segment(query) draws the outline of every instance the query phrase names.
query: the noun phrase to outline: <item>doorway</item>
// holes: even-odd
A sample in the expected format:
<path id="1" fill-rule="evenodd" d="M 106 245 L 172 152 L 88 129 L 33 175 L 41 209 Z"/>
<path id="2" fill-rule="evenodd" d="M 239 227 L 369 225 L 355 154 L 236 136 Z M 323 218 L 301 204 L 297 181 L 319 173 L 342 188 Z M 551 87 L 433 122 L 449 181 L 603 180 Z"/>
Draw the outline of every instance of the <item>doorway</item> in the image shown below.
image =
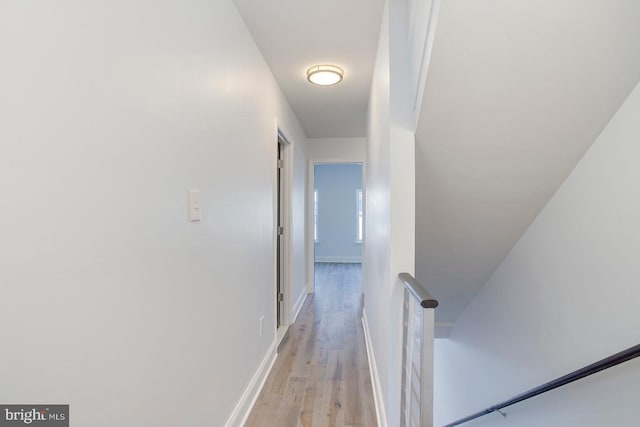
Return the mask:
<path id="1" fill-rule="evenodd" d="M 365 223 L 363 173 L 364 165 L 360 162 L 315 162 L 313 166 L 312 182 L 313 186 L 312 201 L 312 214 L 311 221 L 313 248 L 312 254 L 313 270 L 313 288 L 317 285 L 319 275 L 323 277 L 329 272 L 338 272 L 343 271 L 357 275 L 358 287 L 361 272 Z"/>

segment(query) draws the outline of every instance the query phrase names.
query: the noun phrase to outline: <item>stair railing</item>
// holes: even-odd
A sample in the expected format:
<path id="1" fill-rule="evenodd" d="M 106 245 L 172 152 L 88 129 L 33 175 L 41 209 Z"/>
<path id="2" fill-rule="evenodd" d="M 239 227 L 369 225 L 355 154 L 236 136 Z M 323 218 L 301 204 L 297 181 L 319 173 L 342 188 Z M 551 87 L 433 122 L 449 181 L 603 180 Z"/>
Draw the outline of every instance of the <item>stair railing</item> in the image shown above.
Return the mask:
<path id="1" fill-rule="evenodd" d="M 404 285 L 403 333 L 401 427 L 433 427 L 433 373 L 435 309 L 439 304 L 420 283 L 410 273 L 400 273 L 399 278 Z"/>
<path id="2" fill-rule="evenodd" d="M 504 417 L 508 416 L 502 410 L 507 407 L 563 386 L 599 372 L 605 370 L 636 358 L 640 356 L 640 344 L 617 353 L 584 367 L 515 396 L 505 401 L 498 403 L 480 411 L 445 425 L 444 427 L 454 427 L 497 411 Z"/>

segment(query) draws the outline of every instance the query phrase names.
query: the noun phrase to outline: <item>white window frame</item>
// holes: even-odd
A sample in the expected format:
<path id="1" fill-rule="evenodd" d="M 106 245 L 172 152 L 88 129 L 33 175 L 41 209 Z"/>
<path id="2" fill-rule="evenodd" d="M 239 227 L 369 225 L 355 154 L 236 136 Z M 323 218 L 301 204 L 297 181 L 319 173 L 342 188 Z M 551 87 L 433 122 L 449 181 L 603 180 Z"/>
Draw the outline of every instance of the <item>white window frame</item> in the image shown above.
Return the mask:
<path id="1" fill-rule="evenodd" d="M 314 208 L 314 216 L 313 214 L 314 222 L 314 242 L 319 242 L 318 235 L 318 190 L 314 188 L 314 197 L 313 202 Z"/>
<path id="2" fill-rule="evenodd" d="M 356 189 L 356 243 L 362 243 L 364 231 L 363 206 L 363 193 L 362 189 Z"/>

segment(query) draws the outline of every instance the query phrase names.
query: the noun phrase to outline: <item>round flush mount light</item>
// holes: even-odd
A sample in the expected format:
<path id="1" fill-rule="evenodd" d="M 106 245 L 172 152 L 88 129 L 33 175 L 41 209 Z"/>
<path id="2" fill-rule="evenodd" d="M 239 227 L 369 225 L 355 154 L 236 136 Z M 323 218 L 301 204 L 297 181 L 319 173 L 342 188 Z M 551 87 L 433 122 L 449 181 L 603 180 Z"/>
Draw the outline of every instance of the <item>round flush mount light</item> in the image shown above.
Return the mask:
<path id="1" fill-rule="evenodd" d="M 323 86 L 327 86 L 337 84 L 343 80 L 344 72 L 341 68 L 336 66 L 330 65 L 317 65 L 312 67 L 307 70 L 307 77 L 308 81 L 314 84 Z"/>

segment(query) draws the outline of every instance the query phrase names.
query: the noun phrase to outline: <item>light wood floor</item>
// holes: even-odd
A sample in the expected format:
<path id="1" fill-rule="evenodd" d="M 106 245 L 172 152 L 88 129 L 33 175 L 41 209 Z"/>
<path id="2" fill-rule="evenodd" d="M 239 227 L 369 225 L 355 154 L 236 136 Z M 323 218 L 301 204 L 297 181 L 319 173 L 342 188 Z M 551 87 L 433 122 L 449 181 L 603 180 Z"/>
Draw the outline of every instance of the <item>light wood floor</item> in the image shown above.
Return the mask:
<path id="1" fill-rule="evenodd" d="M 315 271 L 316 293 L 308 295 L 296 322 L 290 326 L 278 349 L 278 356 L 271 372 L 247 422 L 245 427 L 345 427 L 350 426 L 373 427 L 377 425 L 362 323 L 361 264 L 349 264 L 318 263 Z"/>

